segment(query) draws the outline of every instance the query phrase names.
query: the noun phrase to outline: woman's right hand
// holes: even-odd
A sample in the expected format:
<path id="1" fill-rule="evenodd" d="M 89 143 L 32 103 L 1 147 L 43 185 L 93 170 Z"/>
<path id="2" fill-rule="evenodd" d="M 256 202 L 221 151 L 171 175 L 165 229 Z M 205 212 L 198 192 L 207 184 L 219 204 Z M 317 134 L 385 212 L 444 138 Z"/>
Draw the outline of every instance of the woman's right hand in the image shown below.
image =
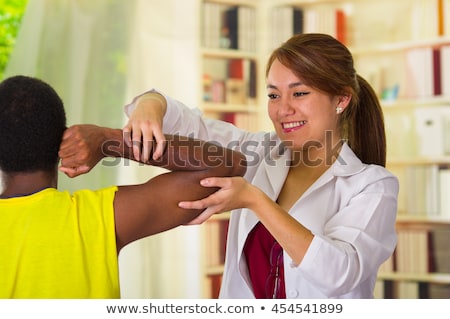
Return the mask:
<path id="1" fill-rule="evenodd" d="M 165 98 L 160 94 L 152 92 L 144 94 L 135 100 L 135 108 L 129 117 L 128 123 L 123 127 L 124 141 L 129 146 L 133 145 L 133 156 L 138 161 L 148 162 L 152 149 L 153 141 L 156 141 L 156 147 L 153 151 L 153 159 L 156 160 L 163 154 L 165 139 L 162 129 L 163 121 L 167 106 Z"/>

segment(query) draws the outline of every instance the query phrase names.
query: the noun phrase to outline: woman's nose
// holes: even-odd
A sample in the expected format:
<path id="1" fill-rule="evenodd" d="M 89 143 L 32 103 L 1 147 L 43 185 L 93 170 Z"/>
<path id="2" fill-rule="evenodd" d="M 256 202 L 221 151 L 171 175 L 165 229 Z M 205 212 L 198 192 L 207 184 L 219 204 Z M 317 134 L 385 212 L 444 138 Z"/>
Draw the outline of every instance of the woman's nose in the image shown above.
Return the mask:
<path id="1" fill-rule="evenodd" d="M 283 101 L 282 99 L 280 106 L 278 110 L 278 114 L 281 116 L 283 116 L 292 115 L 295 111 L 290 101 L 286 99 L 284 99 Z"/>

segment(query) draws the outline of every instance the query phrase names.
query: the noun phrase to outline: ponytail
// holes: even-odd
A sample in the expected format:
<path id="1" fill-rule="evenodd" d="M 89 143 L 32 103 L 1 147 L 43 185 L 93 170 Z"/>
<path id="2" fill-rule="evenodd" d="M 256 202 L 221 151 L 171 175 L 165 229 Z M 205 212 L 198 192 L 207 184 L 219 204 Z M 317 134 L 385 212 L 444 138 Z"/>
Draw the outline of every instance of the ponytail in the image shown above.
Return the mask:
<path id="1" fill-rule="evenodd" d="M 360 159 L 363 162 L 367 164 L 376 164 L 384 167 L 386 164 L 386 139 L 383 114 L 381 106 L 377 97 L 373 89 L 365 79 L 357 74 L 357 79 L 359 86 L 359 92 L 358 97 L 354 99 L 355 103 L 346 109 L 342 114 L 343 135 L 348 139 L 348 143 L 351 148 Z"/>

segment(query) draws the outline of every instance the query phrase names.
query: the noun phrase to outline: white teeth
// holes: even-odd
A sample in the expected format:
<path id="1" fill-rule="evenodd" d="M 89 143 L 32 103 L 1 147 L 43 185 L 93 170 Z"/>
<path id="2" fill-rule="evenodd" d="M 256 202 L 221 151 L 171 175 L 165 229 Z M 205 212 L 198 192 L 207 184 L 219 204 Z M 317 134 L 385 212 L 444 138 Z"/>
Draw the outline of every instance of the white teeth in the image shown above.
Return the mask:
<path id="1" fill-rule="evenodd" d="M 305 121 L 299 121 L 297 122 L 283 123 L 283 127 L 284 129 L 288 129 L 304 125 L 307 122 Z"/>

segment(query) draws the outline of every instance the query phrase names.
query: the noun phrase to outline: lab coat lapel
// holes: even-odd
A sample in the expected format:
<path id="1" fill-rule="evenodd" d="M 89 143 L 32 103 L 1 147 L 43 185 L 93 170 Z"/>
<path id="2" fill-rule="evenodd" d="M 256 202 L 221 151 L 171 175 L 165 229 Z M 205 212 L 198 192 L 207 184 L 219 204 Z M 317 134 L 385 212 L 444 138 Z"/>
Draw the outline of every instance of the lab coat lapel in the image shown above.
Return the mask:
<path id="1" fill-rule="evenodd" d="M 305 191 L 305 192 L 297 202 L 306 197 L 332 180 L 336 176 L 349 176 L 355 174 L 359 172 L 365 168 L 365 166 L 354 153 L 350 148 L 347 143 L 344 143 L 339 154 L 338 158 L 328 170 L 313 183 L 310 188 Z"/>

